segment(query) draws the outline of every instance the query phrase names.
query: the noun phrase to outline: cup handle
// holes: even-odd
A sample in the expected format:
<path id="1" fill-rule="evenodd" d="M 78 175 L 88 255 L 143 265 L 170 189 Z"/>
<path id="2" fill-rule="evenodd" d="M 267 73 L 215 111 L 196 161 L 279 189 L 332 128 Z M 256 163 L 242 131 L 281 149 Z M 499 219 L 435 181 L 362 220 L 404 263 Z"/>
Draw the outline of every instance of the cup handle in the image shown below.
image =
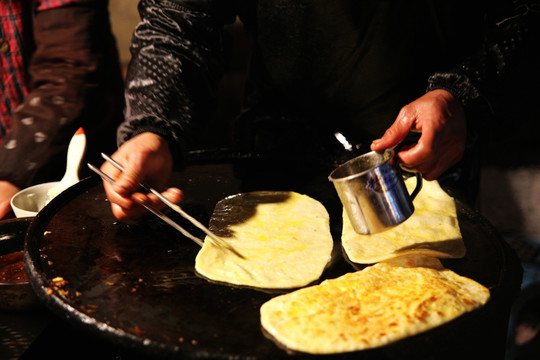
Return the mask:
<path id="1" fill-rule="evenodd" d="M 417 183 L 415 188 L 411 194 L 410 196 L 411 198 L 411 202 L 416 197 L 422 188 L 423 184 L 423 180 L 422 175 L 420 172 L 415 172 L 416 179 Z"/>
<path id="2" fill-rule="evenodd" d="M 407 167 L 404 165 L 400 163 L 400 165 L 401 169 L 407 172 L 412 173 L 415 175 L 416 179 L 416 186 L 412 193 L 411 192 L 410 196 L 412 202 L 418 194 L 422 188 L 423 182 L 422 174 L 418 171 Z"/>

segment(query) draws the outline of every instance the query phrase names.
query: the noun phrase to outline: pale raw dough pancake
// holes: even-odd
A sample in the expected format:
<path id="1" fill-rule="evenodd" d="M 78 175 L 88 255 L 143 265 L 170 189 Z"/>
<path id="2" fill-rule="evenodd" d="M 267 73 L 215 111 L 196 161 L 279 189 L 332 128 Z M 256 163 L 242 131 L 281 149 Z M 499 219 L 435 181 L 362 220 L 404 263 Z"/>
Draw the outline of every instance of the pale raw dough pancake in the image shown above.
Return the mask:
<path id="1" fill-rule="evenodd" d="M 489 290 L 475 281 L 458 275 L 453 271 L 443 268 L 438 259 L 419 255 L 411 255 L 405 259 L 400 258 L 376 264 L 357 272 L 346 274 L 338 278 L 324 281 L 319 285 L 309 287 L 276 297 L 263 304 L 260 310 L 260 317 L 263 328 L 281 345 L 292 350 L 315 354 L 326 354 L 348 352 L 378 347 L 424 332 L 447 322 L 486 303 L 490 295 Z"/>
<path id="2" fill-rule="evenodd" d="M 455 200 L 444 191 L 436 181 L 428 181 L 424 180 L 422 189 L 413 202 L 415 209 L 414 213 L 406 221 L 395 227 L 379 233 L 367 235 L 362 235 L 355 232 L 346 213 L 343 214 L 342 247 L 350 261 L 361 264 L 371 264 L 397 256 L 409 254 L 423 254 L 443 258 L 459 258 L 464 256 L 466 251 L 458 223 Z M 405 183 L 410 193 L 416 184 L 416 178 L 408 178 Z"/>
<path id="3" fill-rule="evenodd" d="M 308 196 L 292 192 L 262 191 L 238 194 L 227 198 L 217 204 L 210 221 L 210 229 L 223 238 L 242 255 L 243 259 L 219 248 L 206 239 L 202 248 L 196 258 L 195 268 L 198 273 L 211 280 L 239 285 L 271 289 L 288 289 L 304 286 L 318 279 L 330 261 L 333 243 L 329 225 L 329 214 L 321 203 Z"/>

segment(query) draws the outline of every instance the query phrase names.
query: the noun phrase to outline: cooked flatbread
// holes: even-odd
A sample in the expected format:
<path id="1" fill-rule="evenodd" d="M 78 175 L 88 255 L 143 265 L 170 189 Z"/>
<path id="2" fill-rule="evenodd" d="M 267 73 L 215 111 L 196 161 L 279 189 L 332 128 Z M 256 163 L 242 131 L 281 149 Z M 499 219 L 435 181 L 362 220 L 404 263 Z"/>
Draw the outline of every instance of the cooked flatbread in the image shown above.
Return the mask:
<path id="1" fill-rule="evenodd" d="M 366 235 L 362 235 L 355 232 L 346 213 L 343 214 L 342 247 L 350 261 L 361 264 L 371 264 L 398 256 L 409 254 L 423 254 L 443 258 L 459 258 L 464 256 L 466 252 L 458 222 L 455 200 L 442 189 L 437 181 L 428 181 L 424 180 L 422 189 L 413 202 L 415 209 L 414 213 L 404 222 L 388 230 L 378 233 Z M 412 191 L 416 184 L 416 178 L 410 178 L 405 181 L 408 190 Z"/>
<path id="2" fill-rule="evenodd" d="M 480 284 L 443 267 L 438 259 L 421 255 L 412 255 L 370 266 L 360 271 L 346 274 L 336 279 L 326 280 L 319 285 L 308 287 L 274 298 L 263 304 L 260 310 L 260 319 L 263 327 L 280 345 L 295 351 L 316 354 L 326 354 L 347 352 L 379 347 L 426 331 L 449 321 L 486 303 L 490 295 L 489 290 Z"/>
<path id="3" fill-rule="evenodd" d="M 217 204 L 210 220 L 210 229 L 223 238 L 245 258 L 240 258 L 215 246 L 211 241 L 206 240 L 196 258 L 195 268 L 198 273 L 207 278 L 215 281 L 268 289 L 288 289 L 304 286 L 318 279 L 330 261 L 333 243 L 330 231 L 328 213 L 322 204 L 309 196 L 287 191 L 262 191 L 238 194 L 227 198 Z"/>

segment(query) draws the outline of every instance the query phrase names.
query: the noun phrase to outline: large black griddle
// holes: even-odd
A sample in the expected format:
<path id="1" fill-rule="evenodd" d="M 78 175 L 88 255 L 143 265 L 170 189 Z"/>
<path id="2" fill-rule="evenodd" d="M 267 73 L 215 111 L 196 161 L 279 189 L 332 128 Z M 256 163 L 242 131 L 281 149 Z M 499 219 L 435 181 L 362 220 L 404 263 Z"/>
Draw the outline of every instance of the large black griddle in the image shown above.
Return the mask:
<path id="1" fill-rule="evenodd" d="M 458 201 L 458 217 L 468 252 L 465 258 L 443 261 L 446 266 L 487 286 L 491 291 L 491 298 L 486 306 L 433 330 L 374 350 L 328 356 L 315 356 L 285 351 L 264 334 L 259 321 L 259 307 L 266 301 L 279 293 L 212 283 L 194 274 L 194 262 L 199 247 L 152 215 L 133 222 L 119 222 L 112 215 L 99 177 L 92 177 L 82 181 L 58 196 L 41 211 L 32 223 L 27 234 L 25 260 L 33 288 L 41 301 L 57 315 L 89 334 L 122 346 L 144 356 L 201 359 L 248 359 L 315 358 L 364 359 L 453 358 L 475 354 L 492 359 L 502 357 L 510 304 L 519 292 L 520 268 L 513 255 L 492 227 L 477 213 Z M 332 278 L 356 269 L 342 254 L 339 242 L 341 209 L 336 207 L 339 201 L 330 183 L 323 177 L 314 180 L 316 184 L 292 184 L 289 189 L 265 176 L 259 177 L 268 181 L 240 181 L 232 166 L 207 164 L 190 167 L 174 175 L 172 182 L 185 192 L 183 209 L 206 224 L 216 203 L 224 197 L 240 192 L 254 190 L 269 190 L 272 183 L 279 189 L 303 192 L 323 202 L 329 210 L 335 243 L 334 259 L 322 278 Z M 196 235 L 203 236 L 173 213 L 168 214 Z M 54 280 L 59 276 L 68 283 L 54 288 Z"/>

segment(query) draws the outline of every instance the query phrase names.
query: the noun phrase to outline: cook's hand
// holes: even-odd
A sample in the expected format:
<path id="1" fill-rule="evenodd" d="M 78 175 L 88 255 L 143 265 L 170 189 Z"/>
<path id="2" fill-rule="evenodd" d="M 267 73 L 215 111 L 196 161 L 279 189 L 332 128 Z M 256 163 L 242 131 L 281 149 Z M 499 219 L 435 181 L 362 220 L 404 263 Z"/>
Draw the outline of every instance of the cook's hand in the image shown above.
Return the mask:
<path id="1" fill-rule="evenodd" d="M 466 147 L 466 121 L 464 111 L 459 101 L 450 92 L 443 90 L 435 90 L 427 93 L 423 96 L 402 108 L 394 123 L 386 131 L 382 138 L 374 141 L 371 146 L 371 150 L 378 151 L 395 147 L 406 137 L 409 132 L 422 132 L 417 143 L 407 148 L 403 148 L 397 155 L 399 159 L 405 166 L 420 171 L 425 179 L 430 180 L 437 179 L 442 173 L 461 160 Z"/>
<path id="2" fill-rule="evenodd" d="M 122 172 L 107 162 L 102 163 L 101 170 L 117 181 L 114 185 L 104 181 L 104 187 L 108 198 L 111 203 L 111 208 L 114 216 L 121 220 L 138 217 L 147 211 L 140 204 L 145 203 L 159 209 L 165 207 L 154 194 L 147 194 L 140 192 L 139 181 L 158 189 L 163 189 L 171 175 L 173 164 L 173 159 L 167 142 L 161 137 L 155 134 L 147 132 L 138 135 L 124 143 L 111 157 L 123 166 L 126 171 Z M 161 194 L 174 203 L 181 202 L 182 192 L 176 188 L 169 188 Z"/>
<path id="3" fill-rule="evenodd" d="M 7 181 L 0 181 L 0 220 L 10 213 L 11 209 L 10 201 L 13 196 L 19 191 L 19 188 L 13 184 Z"/>

